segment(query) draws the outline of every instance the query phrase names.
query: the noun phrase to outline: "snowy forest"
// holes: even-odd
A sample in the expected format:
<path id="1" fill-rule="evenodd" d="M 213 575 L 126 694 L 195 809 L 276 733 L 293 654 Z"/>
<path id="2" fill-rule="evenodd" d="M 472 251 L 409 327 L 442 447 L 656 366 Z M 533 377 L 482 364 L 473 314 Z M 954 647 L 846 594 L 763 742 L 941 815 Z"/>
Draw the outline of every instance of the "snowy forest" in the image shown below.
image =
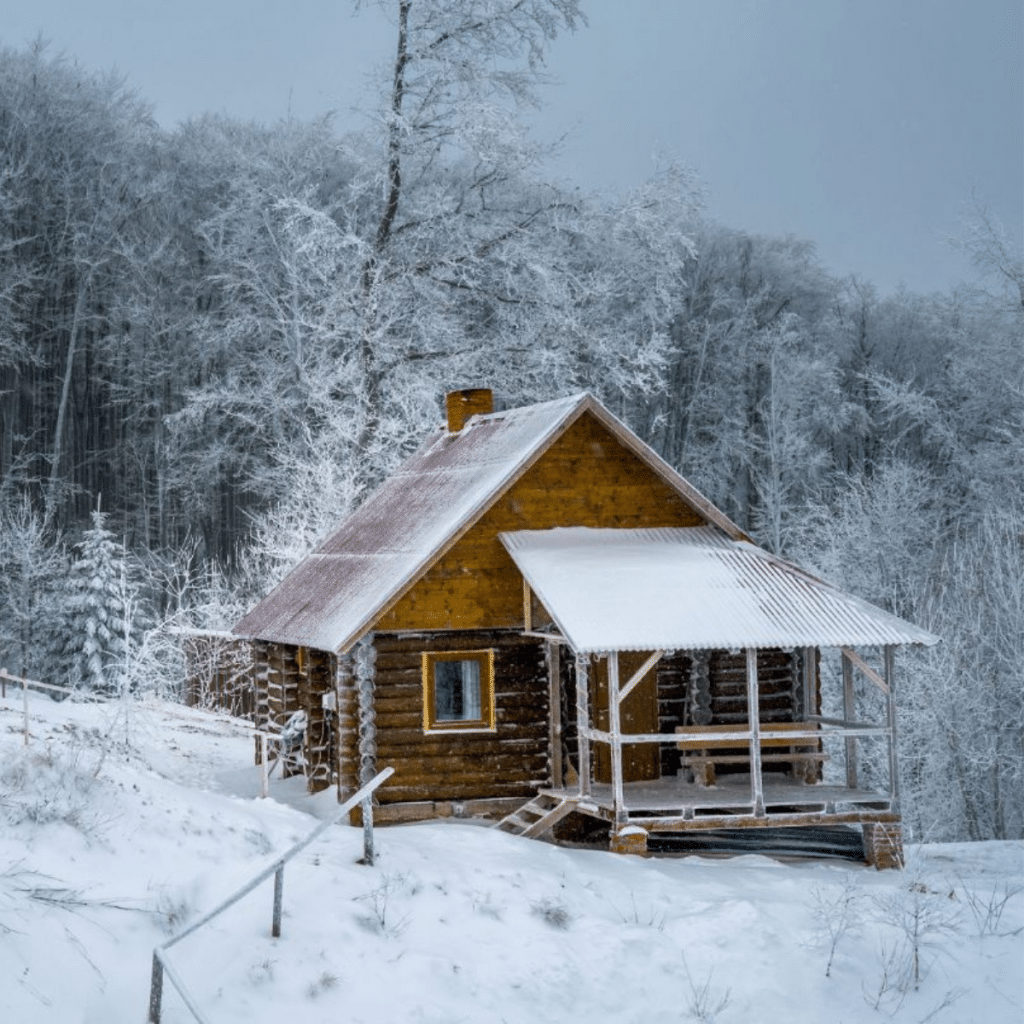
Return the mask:
<path id="1" fill-rule="evenodd" d="M 438 424 L 443 393 L 456 387 L 493 387 L 499 408 L 590 390 L 760 543 L 943 638 L 935 649 L 901 654 L 898 678 L 905 828 L 919 841 L 1024 837 L 1024 266 L 1017 243 L 983 202 L 967 195 L 961 236 L 965 283 L 944 293 L 880 295 L 868 280 L 831 274 L 808 239 L 758 236 L 703 214 L 703 186 L 684 165 L 667 160 L 632 194 L 592 194 L 548 174 L 549 150 L 530 135 L 524 114 L 543 99 L 545 49 L 556 34 L 585 25 L 577 0 L 395 0 L 393 54 L 381 54 L 380 104 L 357 133 L 340 134 L 331 118 L 260 125 L 207 114 L 166 131 L 124 81 L 50 53 L 43 44 L 0 52 L 0 666 L 29 678 L 123 693 L 175 689 L 183 678 L 176 628 L 226 629 Z"/>

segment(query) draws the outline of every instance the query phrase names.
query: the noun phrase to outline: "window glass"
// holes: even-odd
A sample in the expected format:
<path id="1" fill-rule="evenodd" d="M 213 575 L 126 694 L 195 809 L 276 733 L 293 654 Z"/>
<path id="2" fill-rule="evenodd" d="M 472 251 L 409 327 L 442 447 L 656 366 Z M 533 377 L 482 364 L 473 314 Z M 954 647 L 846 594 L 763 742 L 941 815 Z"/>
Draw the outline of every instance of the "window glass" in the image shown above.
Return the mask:
<path id="1" fill-rule="evenodd" d="M 456 652 L 424 652 L 423 657 L 423 714 L 425 731 L 452 730 L 493 731 L 495 723 L 493 676 L 493 650 Z"/>
<path id="2" fill-rule="evenodd" d="M 437 721 L 456 721 L 477 720 L 481 719 L 480 664 L 475 660 L 439 661 L 434 663 L 435 683 L 435 716 Z"/>

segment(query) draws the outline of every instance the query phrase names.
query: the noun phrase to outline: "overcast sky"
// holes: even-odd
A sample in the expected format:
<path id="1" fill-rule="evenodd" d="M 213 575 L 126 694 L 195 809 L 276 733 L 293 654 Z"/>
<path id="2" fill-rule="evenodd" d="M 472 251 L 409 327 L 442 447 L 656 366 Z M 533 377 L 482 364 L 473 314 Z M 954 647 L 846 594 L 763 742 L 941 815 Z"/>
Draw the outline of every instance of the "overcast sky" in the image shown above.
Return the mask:
<path id="1" fill-rule="evenodd" d="M 591 25 L 555 42 L 548 65 L 558 82 L 547 91 L 536 129 L 548 138 L 570 133 L 555 170 L 586 187 L 632 188 L 650 174 L 653 154 L 668 153 L 694 168 L 708 188 L 710 214 L 728 224 L 755 232 L 796 234 L 814 241 L 825 264 L 837 273 L 859 273 L 887 292 L 902 282 L 914 290 L 940 289 L 970 275 L 963 259 L 946 244 L 974 188 L 1020 244 L 1024 226 L 1024 71 L 1022 67 L 1022 0 L 582 0 Z M 387 59 L 394 43 L 387 19 L 370 3 L 355 17 L 351 0 L 0 0 L 0 41 L 18 49 L 38 35 L 89 68 L 120 70 L 168 128 L 193 114 L 215 111 L 264 121 L 336 111 L 341 126 L 358 123 L 354 109 L 365 104 L 368 73 Z"/>

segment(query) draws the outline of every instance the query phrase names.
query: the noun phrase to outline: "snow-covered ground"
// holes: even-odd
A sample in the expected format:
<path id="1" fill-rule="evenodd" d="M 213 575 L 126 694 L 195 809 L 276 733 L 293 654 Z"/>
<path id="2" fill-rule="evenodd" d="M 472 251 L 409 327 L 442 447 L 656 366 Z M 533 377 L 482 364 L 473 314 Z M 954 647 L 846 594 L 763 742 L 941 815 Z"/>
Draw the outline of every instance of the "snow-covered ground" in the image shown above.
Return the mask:
<path id="1" fill-rule="evenodd" d="M 361 830 L 330 829 L 287 867 L 282 937 L 271 939 L 271 881 L 171 950 L 169 957 L 211 1024 L 275 1022 L 506 1022 L 823 1022 L 878 1021 L 999 1024 L 1024 1021 L 1024 847 L 1019 843 L 936 845 L 909 849 L 906 872 L 880 872 L 844 861 L 780 862 L 763 857 L 646 859 L 559 848 L 469 824 L 435 823 L 377 831 L 378 864 L 360 866 Z M 271 799 L 260 800 L 251 739 L 238 725 L 171 705 L 122 707 L 59 703 L 32 696 L 32 743 L 23 746 L 20 692 L 7 692 L 0 715 L 0 1021 L 114 1024 L 146 1020 L 152 949 L 247 881 L 332 812 L 332 794 L 308 799 L 294 781 L 273 783 Z M 167 1024 L 193 1020 L 168 982 L 162 999 Z"/>

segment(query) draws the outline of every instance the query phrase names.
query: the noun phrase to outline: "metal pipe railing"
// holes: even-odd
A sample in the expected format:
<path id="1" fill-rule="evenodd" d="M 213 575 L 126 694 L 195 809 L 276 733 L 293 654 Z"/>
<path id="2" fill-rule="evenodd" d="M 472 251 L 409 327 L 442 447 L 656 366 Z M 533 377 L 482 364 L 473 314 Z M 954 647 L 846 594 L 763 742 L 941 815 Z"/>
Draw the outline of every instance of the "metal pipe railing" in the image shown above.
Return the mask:
<path id="1" fill-rule="evenodd" d="M 283 900 L 284 865 L 324 833 L 327 829 L 336 824 L 358 804 L 363 804 L 364 822 L 371 794 L 395 772 L 389 766 L 379 773 L 368 783 L 346 800 L 332 817 L 318 826 L 304 838 L 238 890 L 177 935 L 154 949 L 148 1020 L 153 1024 L 160 1024 L 164 974 L 169 979 L 199 1024 L 209 1024 L 167 958 L 167 951 L 233 905 L 273 875 L 275 879 L 271 930 L 274 937 L 280 937 Z"/>

